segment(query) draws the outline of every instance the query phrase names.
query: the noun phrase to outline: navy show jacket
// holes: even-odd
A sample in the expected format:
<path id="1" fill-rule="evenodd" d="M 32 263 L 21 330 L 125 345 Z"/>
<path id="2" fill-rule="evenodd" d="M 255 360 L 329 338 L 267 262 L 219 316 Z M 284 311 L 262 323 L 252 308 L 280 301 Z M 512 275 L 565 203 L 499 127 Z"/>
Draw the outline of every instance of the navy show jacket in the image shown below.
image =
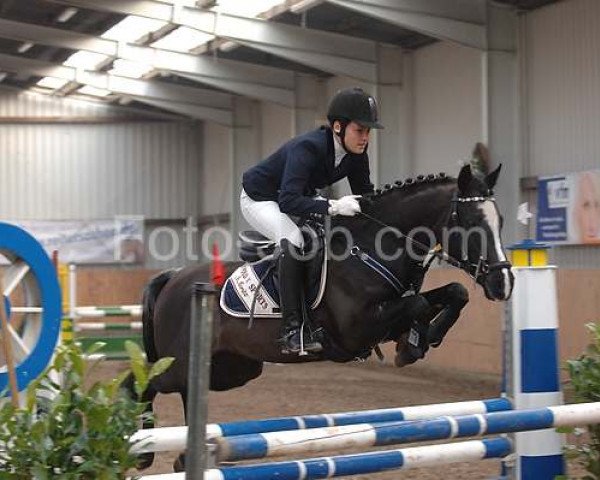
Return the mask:
<path id="1" fill-rule="evenodd" d="M 370 181 L 369 160 L 366 151 L 361 154 L 347 153 L 336 168 L 334 164 L 335 160 L 333 132 L 329 127 L 324 126 L 291 139 L 268 157 L 244 173 L 242 185 L 249 197 L 256 201 L 277 201 L 283 214 L 302 215 L 312 213 L 327 214 L 329 203 L 325 200 L 312 199 L 318 189 L 323 188 L 347 177 L 353 194 L 360 195 L 374 191 Z"/>

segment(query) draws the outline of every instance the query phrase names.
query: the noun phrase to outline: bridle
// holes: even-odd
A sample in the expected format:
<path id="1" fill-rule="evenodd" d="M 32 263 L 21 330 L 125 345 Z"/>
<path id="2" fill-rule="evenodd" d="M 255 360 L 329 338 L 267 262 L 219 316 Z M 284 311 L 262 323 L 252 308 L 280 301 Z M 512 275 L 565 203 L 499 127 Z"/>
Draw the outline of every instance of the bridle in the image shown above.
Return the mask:
<path id="1" fill-rule="evenodd" d="M 506 268 L 511 268 L 511 263 L 505 260 L 489 264 L 482 255 L 476 263 L 470 262 L 468 258 L 468 251 L 462 250 L 461 259 L 458 259 L 441 250 L 433 252 L 425 267 L 428 267 L 435 258 L 437 258 L 454 267 L 463 270 L 477 282 L 481 278 L 484 282 L 487 276 L 492 272 Z M 495 205 L 495 199 L 491 190 L 487 195 L 470 197 L 459 197 L 456 191 L 451 201 L 451 210 L 449 222 L 453 223 L 455 227 L 459 225 L 458 203 L 478 203 L 486 201 L 492 201 Z M 426 252 L 430 251 L 430 246 L 426 245 L 410 236 L 398 231 L 399 237 L 403 238 L 410 242 L 415 246 Z M 364 212 L 359 212 L 360 215 L 386 228 L 393 228 L 392 226 Z"/>
<path id="2" fill-rule="evenodd" d="M 505 260 L 489 264 L 481 255 L 477 263 L 469 262 L 468 253 L 461 248 L 462 254 L 460 260 L 453 259 L 459 263 L 459 267 L 466 272 L 477 282 L 480 276 L 485 280 L 489 273 L 506 268 L 510 269 L 512 265 L 509 261 Z M 459 226 L 458 207 L 458 203 L 479 203 L 489 201 L 496 205 L 494 196 L 491 190 L 486 195 L 470 197 L 459 197 L 456 191 L 451 201 L 451 207 L 450 222 L 454 224 L 453 226 Z"/>

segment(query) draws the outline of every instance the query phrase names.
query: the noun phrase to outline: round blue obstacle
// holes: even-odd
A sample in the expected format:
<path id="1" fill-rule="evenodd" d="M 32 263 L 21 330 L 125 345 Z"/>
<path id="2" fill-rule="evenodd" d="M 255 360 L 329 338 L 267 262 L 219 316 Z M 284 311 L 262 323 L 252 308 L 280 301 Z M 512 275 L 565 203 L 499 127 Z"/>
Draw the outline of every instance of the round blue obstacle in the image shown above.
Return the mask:
<path id="1" fill-rule="evenodd" d="M 39 291 L 41 312 L 41 326 L 37 343 L 25 359 L 21 360 L 15 367 L 19 392 L 25 389 L 32 380 L 39 376 L 48 364 L 56 346 L 60 330 L 61 308 L 61 296 L 58 282 L 53 264 L 40 244 L 28 233 L 13 225 L 0 222 L 0 253 L 11 262 L 21 262 L 29 268 L 29 272 L 33 274 Z M 8 373 L 3 371 L 0 375 L 0 393 L 8 389 Z M 9 324 L 11 315 L 10 300 L 1 291 L 3 298 L 2 306 L 6 308 Z"/>

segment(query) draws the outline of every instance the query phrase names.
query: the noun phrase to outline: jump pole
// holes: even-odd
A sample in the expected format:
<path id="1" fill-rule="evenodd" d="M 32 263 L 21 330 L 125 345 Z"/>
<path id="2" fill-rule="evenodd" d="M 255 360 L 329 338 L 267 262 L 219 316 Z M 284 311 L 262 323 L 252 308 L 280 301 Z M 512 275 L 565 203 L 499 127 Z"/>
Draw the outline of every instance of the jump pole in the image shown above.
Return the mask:
<path id="1" fill-rule="evenodd" d="M 491 399 L 393 408 L 298 416 L 280 417 L 222 423 L 208 424 L 206 430 L 207 440 L 212 441 L 219 438 L 262 433 L 312 429 L 324 427 L 337 427 L 367 423 L 397 422 L 429 419 L 442 416 L 474 414 L 479 414 L 510 410 L 512 406 L 509 400 L 505 398 Z M 177 426 L 138 430 L 132 437 L 132 452 L 139 453 L 185 450 L 188 427 L 184 426 Z"/>
<path id="2" fill-rule="evenodd" d="M 408 443 L 516 432 L 526 432 L 552 430 L 558 427 L 587 425 L 600 423 L 600 402 L 545 407 L 542 408 L 445 417 L 407 422 L 389 422 L 373 424 L 361 424 L 338 427 L 329 427 L 307 430 L 255 434 L 221 438 L 216 440 L 218 462 L 301 455 L 352 448 L 387 446 Z M 537 480 L 554 480 L 538 471 Z"/>
<path id="3" fill-rule="evenodd" d="M 382 472 L 394 470 L 436 466 L 451 463 L 482 460 L 490 458 L 502 458 L 511 452 L 511 441 L 506 438 L 492 438 L 455 443 L 424 446 L 329 457 L 323 457 L 293 461 L 237 466 L 218 469 L 210 469 L 205 472 L 203 480 L 264 480 L 268 479 L 287 480 L 310 480 Z M 138 480 L 185 480 L 184 473 L 171 473 L 138 477 Z"/>

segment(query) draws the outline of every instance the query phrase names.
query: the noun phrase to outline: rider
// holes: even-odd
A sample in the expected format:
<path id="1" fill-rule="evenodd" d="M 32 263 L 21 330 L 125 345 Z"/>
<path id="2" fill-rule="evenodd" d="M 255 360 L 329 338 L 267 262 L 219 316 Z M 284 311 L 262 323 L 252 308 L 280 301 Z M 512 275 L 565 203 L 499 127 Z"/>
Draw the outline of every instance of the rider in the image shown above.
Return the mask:
<path id="1" fill-rule="evenodd" d="M 350 88 L 338 91 L 329 103 L 327 117 L 330 124 L 291 139 L 267 158 L 244 173 L 240 201 L 242 214 L 251 226 L 266 237 L 280 244 L 282 256 L 279 263 L 280 294 L 283 319 L 279 342 L 282 346 L 282 353 L 299 353 L 301 344 L 303 269 L 301 258 L 304 242 L 301 231 L 290 217 L 311 214 L 354 216 L 361 211 L 358 199 L 363 194 L 372 192 L 367 151 L 370 130 L 384 128 L 378 122 L 377 104 L 374 98 L 359 88 Z M 331 185 L 344 177 L 348 178 L 352 193 L 337 200 L 315 199 L 316 189 Z M 316 341 L 304 330 L 303 342 L 305 351 L 314 352 L 322 349 L 320 343 Z"/>

